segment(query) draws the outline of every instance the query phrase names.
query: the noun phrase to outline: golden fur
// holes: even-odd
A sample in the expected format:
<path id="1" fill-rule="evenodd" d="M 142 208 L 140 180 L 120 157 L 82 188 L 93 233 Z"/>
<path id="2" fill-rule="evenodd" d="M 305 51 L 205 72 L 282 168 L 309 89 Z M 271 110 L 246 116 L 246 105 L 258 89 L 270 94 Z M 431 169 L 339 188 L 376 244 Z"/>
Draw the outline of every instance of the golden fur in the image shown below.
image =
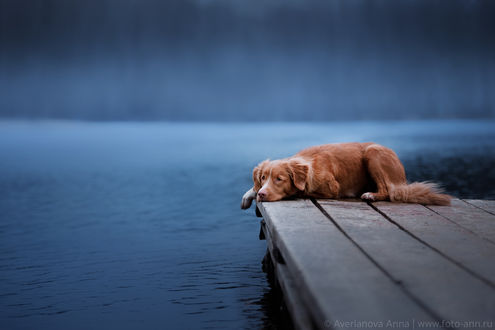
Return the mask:
<path id="1" fill-rule="evenodd" d="M 288 197 L 299 196 L 334 199 L 359 196 L 363 199 L 373 201 L 389 200 L 393 202 L 400 202 L 441 205 L 449 205 L 451 197 L 441 193 L 435 184 L 426 182 L 407 183 L 404 167 L 393 150 L 374 143 L 344 143 L 342 144 L 330 144 L 312 147 L 303 150 L 291 157 L 275 161 L 265 160 L 253 169 L 253 175 L 254 187 L 247 192 L 243 199 L 242 208 L 249 207 L 252 199 L 256 197 L 256 201 L 276 201 Z"/>

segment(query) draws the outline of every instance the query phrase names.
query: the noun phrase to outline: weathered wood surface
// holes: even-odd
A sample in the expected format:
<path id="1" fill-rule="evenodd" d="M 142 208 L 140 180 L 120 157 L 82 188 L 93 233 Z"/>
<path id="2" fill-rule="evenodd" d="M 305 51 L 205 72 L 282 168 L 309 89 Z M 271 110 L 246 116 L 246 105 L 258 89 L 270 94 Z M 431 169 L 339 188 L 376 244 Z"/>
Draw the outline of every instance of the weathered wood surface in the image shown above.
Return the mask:
<path id="1" fill-rule="evenodd" d="M 312 329 L 312 324 L 311 313 L 308 306 L 304 304 L 301 294 L 288 268 L 283 260 L 278 259 L 280 253 L 274 245 L 274 241 L 266 225 L 262 224 L 262 229 L 268 246 L 269 256 L 273 265 L 277 265 L 274 270 L 279 284 L 286 297 L 286 305 L 294 321 L 294 323 L 300 325 L 300 329 Z"/>
<path id="2" fill-rule="evenodd" d="M 445 219 L 422 205 L 414 204 L 404 204 L 381 202 L 373 204 L 377 209 L 385 214 L 390 220 L 394 222 L 410 234 L 445 256 L 465 267 L 478 277 L 495 286 L 495 248 L 493 244 L 484 240 L 480 239 L 470 231 Z"/>
<path id="3" fill-rule="evenodd" d="M 304 329 L 321 328 L 363 328 L 364 323 L 391 328 L 439 328 L 452 326 L 451 322 L 456 322 L 458 328 L 487 328 L 488 324 L 495 328 L 495 246 L 492 233 L 495 226 L 495 216 L 473 204 L 456 199 L 451 207 L 428 207 L 410 204 L 375 203 L 371 205 L 359 201 L 301 200 L 264 203 L 258 205 L 266 223 L 263 227 L 276 272 L 296 327 Z M 438 321 L 427 326 L 417 322 Z"/>
<path id="4" fill-rule="evenodd" d="M 468 321 L 472 319 L 482 319 L 492 315 L 495 304 L 495 295 L 485 295 L 486 290 L 492 290 L 490 286 L 462 269 L 422 243 L 392 223 L 365 203 L 349 202 L 318 201 L 337 224 L 396 281 L 401 283 L 407 291 L 425 306 L 433 314 L 445 319 L 460 321 Z M 463 297 L 463 300 L 453 300 L 452 296 Z"/>
<path id="5" fill-rule="evenodd" d="M 388 278 L 335 226 L 308 200 L 263 203 L 260 207 L 273 243 L 279 250 L 294 279 L 295 284 L 301 294 L 305 305 L 310 306 L 313 320 L 316 327 L 323 328 L 333 320 L 338 321 L 351 320 L 377 322 L 384 320 L 393 320 L 430 319 L 429 315 L 410 299 L 405 292 Z M 357 309 L 349 306 L 363 306 Z"/>
<path id="6" fill-rule="evenodd" d="M 490 213 L 495 215 L 495 200 L 474 200 L 466 199 L 468 200 L 463 200 L 466 202 L 484 210 Z"/>
<path id="7" fill-rule="evenodd" d="M 479 207 L 475 206 L 478 201 L 476 201 L 472 204 L 462 200 L 456 199 L 452 201 L 452 206 L 426 206 L 430 209 L 447 219 L 483 238 L 495 244 L 495 227 L 494 223 L 495 219 L 494 215 L 487 212 Z M 479 201 L 480 202 L 489 202 L 487 201 Z"/>

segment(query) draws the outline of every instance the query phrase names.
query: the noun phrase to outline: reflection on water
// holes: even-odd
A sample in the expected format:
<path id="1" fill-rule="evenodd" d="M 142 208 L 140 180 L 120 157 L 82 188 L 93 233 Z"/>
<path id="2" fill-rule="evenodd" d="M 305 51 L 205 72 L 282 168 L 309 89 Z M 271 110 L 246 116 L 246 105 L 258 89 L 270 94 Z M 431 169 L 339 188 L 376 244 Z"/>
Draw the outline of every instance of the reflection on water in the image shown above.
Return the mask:
<path id="1" fill-rule="evenodd" d="M 495 198 L 494 148 L 495 144 L 495 122 L 434 121 L 430 122 L 375 122 L 316 124 L 224 124 L 29 122 L 1 122 L 0 127 L 0 321 L 2 328 L 23 328 L 78 329 L 115 327 L 122 328 L 226 328 L 281 327 L 284 316 L 280 314 L 275 293 L 271 290 L 260 264 L 266 248 L 265 243 L 258 241 L 259 223 L 252 209 L 246 212 L 239 209 L 240 197 L 251 185 L 251 168 L 261 160 L 288 156 L 309 145 L 348 141 L 374 141 L 392 147 L 403 161 L 410 180 L 432 179 L 440 182 L 453 194 L 460 197 Z"/>

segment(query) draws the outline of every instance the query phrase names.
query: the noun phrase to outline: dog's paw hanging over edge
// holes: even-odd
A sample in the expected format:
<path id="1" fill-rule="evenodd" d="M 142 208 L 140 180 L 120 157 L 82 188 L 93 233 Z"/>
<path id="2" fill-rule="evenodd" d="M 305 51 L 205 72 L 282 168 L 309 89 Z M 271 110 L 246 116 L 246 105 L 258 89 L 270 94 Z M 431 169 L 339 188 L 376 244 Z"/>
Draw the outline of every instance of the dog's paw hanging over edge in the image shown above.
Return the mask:
<path id="1" fill-rule="evenodd" d="M 248 209 L 252 205 L 252 201 L 253 201 L 256 195 L 256 193 L 253 188 L 251 188 L 243 195 L 241 203 L 241 209 Z"/>

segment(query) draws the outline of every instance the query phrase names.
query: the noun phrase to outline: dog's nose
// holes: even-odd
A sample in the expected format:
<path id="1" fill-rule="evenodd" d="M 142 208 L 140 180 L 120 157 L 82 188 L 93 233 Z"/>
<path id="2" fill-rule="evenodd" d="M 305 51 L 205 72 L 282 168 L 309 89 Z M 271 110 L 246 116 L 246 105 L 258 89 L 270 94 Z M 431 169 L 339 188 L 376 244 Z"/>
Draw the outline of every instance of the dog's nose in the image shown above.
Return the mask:
<path id="1" fill-rule="evenodd" d="M 258 193 L 258 197 L 261 199 L 259 200 L 263 200 L 266 196 L 266 193 L 261 191 L 259 192 Z"/>

